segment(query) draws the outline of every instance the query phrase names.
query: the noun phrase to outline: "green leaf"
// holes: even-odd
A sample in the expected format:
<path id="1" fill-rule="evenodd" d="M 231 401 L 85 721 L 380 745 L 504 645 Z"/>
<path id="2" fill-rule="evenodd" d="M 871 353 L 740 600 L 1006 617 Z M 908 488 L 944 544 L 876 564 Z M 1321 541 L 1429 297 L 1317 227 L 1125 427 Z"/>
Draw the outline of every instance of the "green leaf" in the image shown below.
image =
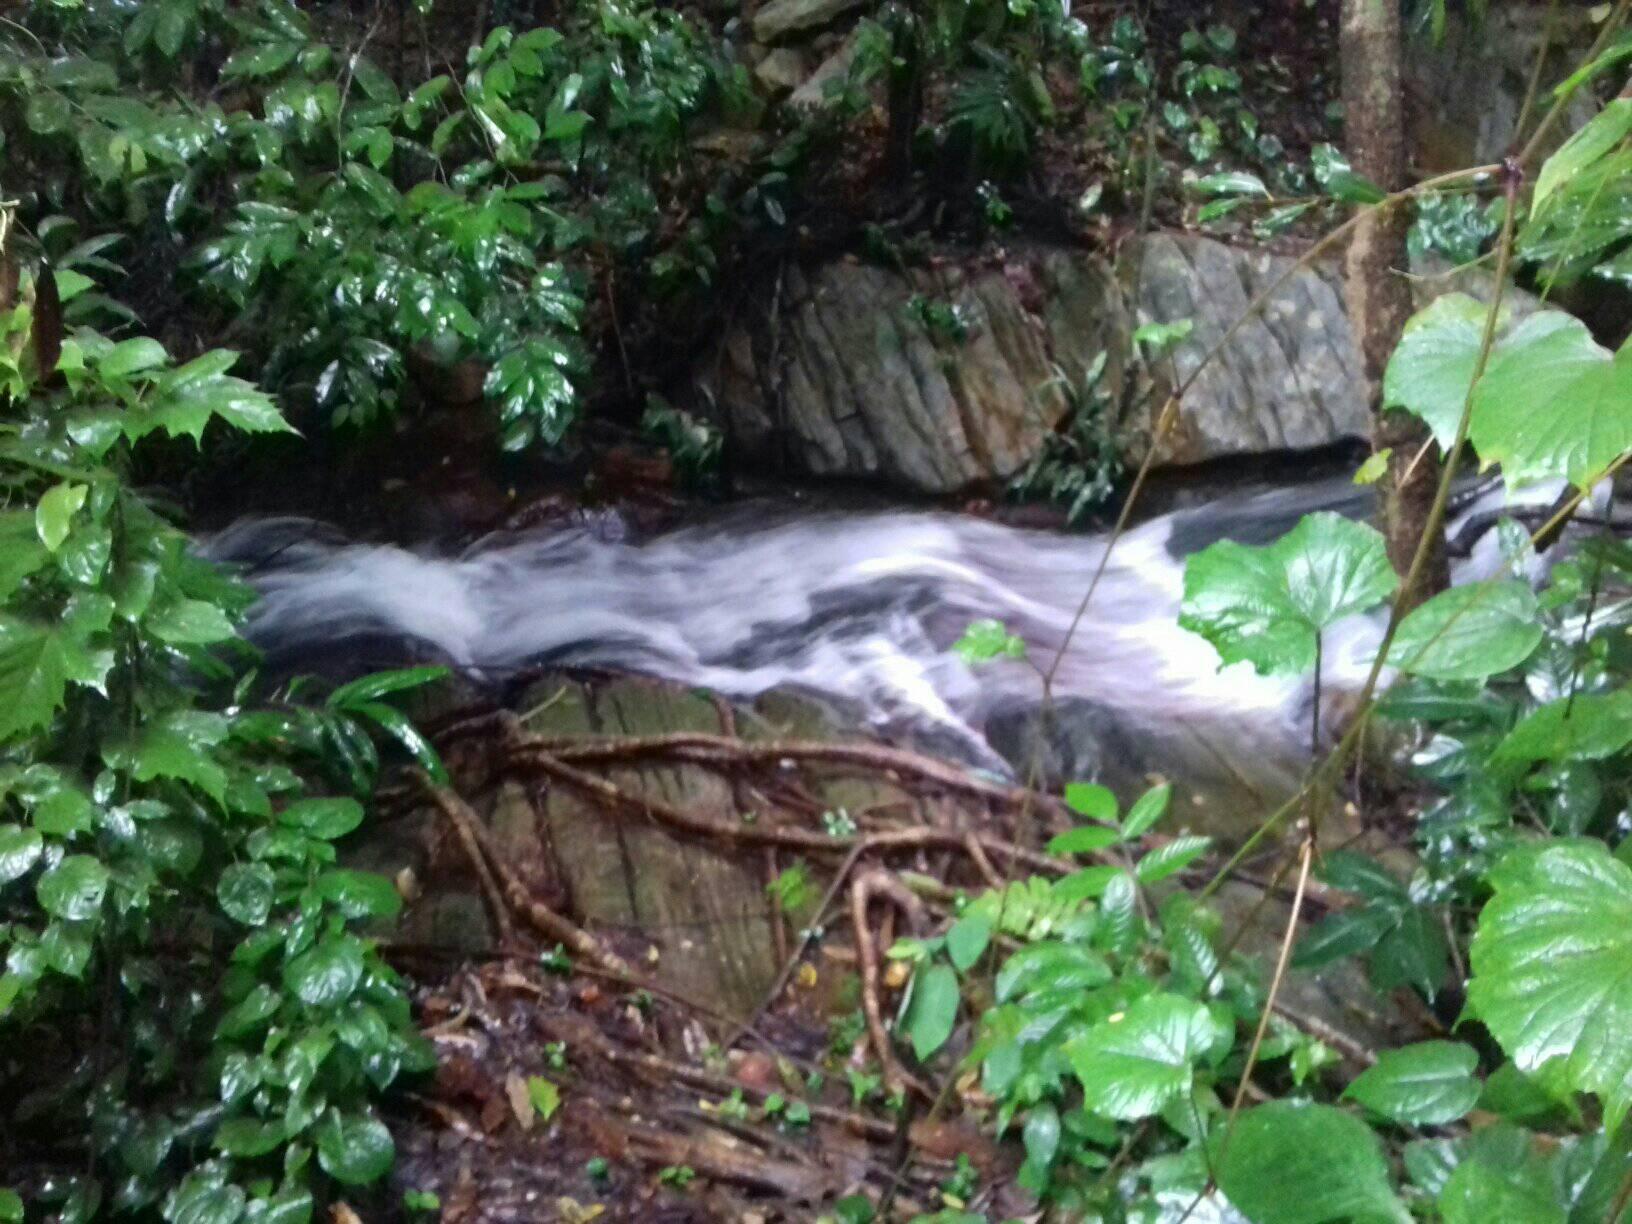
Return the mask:
<path id="1" fill-rule="evenodd" d="M 1085 1106 L 1100 1116 L 1123 1120 L 1134 1120 L 1152 1116 L 1191 1091 L 1195 1064 L 1219 1038 L 1216 1022 L 1203 1004 L 1172 994 L 1154 994 L 1136 1001 L 1124 1012 L 1112 1017 L 1065 1044 L 1064 1051 L 1084 1091 Z"/>
<path id="2" fill-rule="evenodd" d="M 1443 1125 L 1465 1116 L 1479 1100 L 1480 1085 L 1474 1074 L 1479 1056 L 1469 1045 L 1445 1041 L 1430 1041 L 1380 1052 L 1376 1063 L 1351 1082 L 1344 1096 L 1397 1123 L 1416 1126 Z"/>
<path id="3" fill-rule="evenodd" d="M 542 1119 L 548 1122 L 558 1110 L 561 1102 L 560 1091 L 554 1083 L 542 1076 L 530 1076 L 526 1082 L 528 1099 Z"/>
<path id="4" fill-rule="evenodd" d="M 374 1117 L 361 1114 L 345 1114 L 331 1108 L 318 1125 L 316 1133 L 319 1162 L 323 1169 L 338 1181 L 352 1186 L 375 1181 L 389 1170 L 395 1155 L 394 1143 L 388 1129 Z"/>
<path id="5" fill-rule="evenodd" d="M 203 355 L 158 381 L 152 401 L 128 417 L 126 433 L 134 441 L 160 428 L 173 437 L 190 436 L 199 442 L 210 419 L 217 417 L 246 432 L 295 432 L 279 412 L 271 399 L 249 382 L 221 373 L 236 357 L 220 349 Z"/>
<path id="6" fill-rule="evenodd" d="M 355 799 L 342 797 L 329 797 L 300 800 L 287 806 L 279 815 L 280 821 L 288 826 L 301 829 L 312 836 L 324 840 L 334 840 L 353 832 L 364 820 L 364 809 Z"/>
<path id="7" fill-rule="evenodd" d="M 84 505 L 88 490 L 84 484 L 64 482 L 56 485 L 43 494 L 36 509 L 35 518 L 39 538 L 49 552 L 56 552 L 68 535 L 73 515 Z"/>
<path id="8" fill-rule="evenodd" d="M 1061 1124 L 1057 1108 L 1051 1103 L 1046 1102 L 1033 1107 L 1028 1113 L 1023 1130 L 1023 1141 L 1029 1163 L 1045 1169 L 1052 1165 L 1058 1151 L 1061 1131 Z"/>
<path id="9" fill-rule="evenodd" d="M 39 878 L 36 884 L 36 896 L 42 907 L 55 917 L 69 921 L 84 921 L 96 917 L 101 907 L 110 879 L 108 869 L 97 859 L 89 855 L 69 855 Z"/>
<path id="10" fill-rule="evenodd" d="M 1169 322 L 1149 322 L 1138 327 L 1133 331 L 1132 340 L 1135 346 L 1153 353 L 1162 353 L 1174 347 L 1188 337 L 1194 329 L 1194 322 L 1190 318 Z"/>
<path id="11" fill-rule="evenodd" d="M 236 637 L 236 629 L 224 610 L 216 604 L 196 599 L 178 598 L 169 600 L 149 613 L 144 623 L 146 629 L 161 641 L 181 645 L 207 645 Z"/>
<path id="12" fill-rule="evenodd" d="M 1583 488 L 1590 487 L 1611 462 L 1632 446 L 1632 343 L 1612 357 L 1594 341 L 1584 322 L 1558 312 L 1539 312 L 1518 325 L 1494 354 L 1476 395 L 1470 438 L 1483 464 L 1500 463 L 1509 486 L 1562 477 Z"/>
<path id="13" fill-rule="evenodd" d="M 97 365 L 98 372 L 108 378 L 122 378 L 165 364 L 168 360 L 168 355 L 163 345 L 150 337 L 136 337 L 116 344 L 99 358 Z"/>
<path id="14" fill-rule="evenodd" d="M 1605 694 L 1582 694 L 1558 699 L 1531 712 L 1506 735 L 1490 756 L 1491 766 L 1506 770 L 1539 761 L 1597 760 L 1609 757 L 1632 743 L 1632 690 L 1624 689 Z"/>
<path id="15" fill-rule="evenodd" d="M 1391 663 L 1407 673 L 1443 680 L 1482 680 L 1519 665 L 1532 654 L 1544 635 L 1536 597 L 1529 583 L 1515 579 L 1471 583 L 1442 592 L 1410 612 L 1399 626 L 1389 657 Z"/>
<path id="16" fill-rule="evenodd" d="M 1603 842 L 1557 841 L 1520 849 L 1501 861 L 1489 877 L 1495 893 L 1480 915 L 1470 949 L 1472 974 L 1468 989 L 1467 1012 L 1484 1022 L 1520 1071 L 1534 1072 L 1548 1064 L 1571 1089 L 1597 1094 L 1603 1102 L 1608 1130 L 1617 1128 L 1632 1099 L 1632 869 L 1612 856 Z"/>
<path id="17" fill-rule="evenodd" d="M 23 1224 L 24 1218 L 24 1203 L 20 1196 L 13 1190 L 0 1188 L 0 1224 Z"/>
<path id="18" fill-rule="evenodd" d="M 67 628 L 57 631 L 0 619 L 0 693 L 6 694 L 6 700 L 0 703 L 0 740 L 9 739 L 19 733 L 46 725 L 63 703 L 70 680 L 100 688 L 112 661 L 111 656 L 92 652 Z"/>
<path id="19" fill-rule="evenodd" d="M 293 41 L 278 41 L 258 44 L 235 51 L 222 66 L 220 74 L 224 81 L 238 77 L 253 78 L 269 76 L 276 73 L 293 61 L 301 49 L 301 45 Z"/>
<path id="20" fill-rule="evenodd" d="M 423 686 L 446 678 L 450 673 L 446 666 L 421 666 L 373 673 L 338 687 L 329 695 L 325 703 L 331 707 L 348 708 L 364 703 L 373 702 L 389 694 Z"/>
<path id="21" fill-rule="evenodd" d="M 1065 802 L 1072 811 L 1104 824 L 1115 825 L 1118 818 L 1119 806 L 1115 794 L 1106 787 L 1098 784 L 1078 782 L 1067 784 L 1064 793 Z"/>
<path id="22" fill-rule="evenodd" d="M 1545 161 L 1538 176 L 1531 206 L 1532 215 L 1538 216 L 1544 212 L 1547 201 L 1559 187 L 1620 144 L 1632 129 L 1632 98 L 1623 97 L 1612 100 L 1590 121 L 1573 135 Z"/>
<path id="23" fill-rule="evenodd" d="M 1122 836 L 1124 840 L 1131 841 L 1138 839 L 1151 829 L 1167 811 L 1171 800 L 1172 785 L 1164 783 L 1149 789 L 1136 800 L 1122 824 Z"/>
<path id="24" fill-rule="evenodd" d="M 287 1128 L 281 1120 L 268 1121 L 251 1118 L 236 1118 L 223 1121 L 216 1131 L 213 1143 L 216 1150 L 238 1157 L 251 1158 L 263 1155 L 276 1149 L 287 1138 Z"/>
<path id="25" fill-rule="evenodd" d="M 10 598 L 24 579 L 44 565 L 49 556 L 40 538 L 36 515 L 20 510 L 0 512 L 0 602 Z"/>
<path id="26" fill-rule="evenodd" d="M 329 870 L 317 878 L 316 889 L 323 898 L 333 904 L 348 918 L 390 918 L 401 912 L 402 899 L 391 880 L 377 873 L 351 870 Z"/>
<path id="27" fill-rule="evenodd" d="M 1481 345 L 1489 307 L 1466 294 L 1450 293 L 1436 299 L 1408 321 L 1386 369 L 1383 384 L 1383 401 L 1386 408 L 1404 408 L 1426 422 L 1442 450 L 1448 450 L 1454 441 L 1467 403 L 1469 390 Z"/>
<path id="28" fill-rule="evenodd" d="M 1306 672 L 1315 662 L 1318 633 L 1344 617 L 1369 610 L 1392 593 L 1399 581 L 1389 565 L 1382 536 L 1374 529 L 1327 511 L 1305 516 L 1293 530 L 1269 546 L 1255 548 L 1223 540 L 1188 558 L 1180 624 L 1206 638 L 1218 651 L 1224 664 L 1247 661 L 1264 674 Z"/>
<path id="29" fill-rule="evenodd" d="M 1386 993 L 1402 986 L 1411 986 L 1432 1001 L 1444 983 L 1448 969 L 1449 947 L 1443 927 L 1432 909 L 1422 905 L 1413 905 L 1400 914 L 1397 924 L 1382 937 L 1373 950 L 1370 966 L 1370 977 L 1375 986 Z"/>
<path id="30" fill-rule="evenodd" d="M 1142 884 L 1152 884 L 1176 874 L 1207 852 L 1212 843 L 1211 837 L 1191 835 L 1179 837 L 1143 856 L 1136 865 L 1136 876 Z"/>
<path id="31" fill-rule="evenodd" d="M 1089 854 L 1097 852 L 1121 841 L 1121 835 L 1113 828 L 1089 825 L 1072 829 L 1051 839 L 1047 846 L 1047 852 L 1052 855 Z"/>
<path id="32" fill-rule="evenodd" d="M 270 915 L 275 893 L 275 881 L 271 868 L 261 863 L 228 865 L 223 871 L 217 885 L 217 897 L 222 909 L 228 916 L 245 925 L 259 926 L 265 923 Z"/>
<path id="33" fill-rule="evenodd" d="M 148 724 L 128 759 L 128 766 L 138 781 L 151 781 L 161 777 L 189 782 L 218 803 L 224 802 L 229 777 L 213 752 L 226 736 L 227 723 L 220 715 L 182 709 L 173 710 Z"/>
<path id="34" fill-rule="evenodd" d="M 364 965 L 361 944 L 353 938 L 342 936 L 330 936 L 287 964 L 283 974 L 285 986 L 307 1005 L 315 1007 L 338 1004 L 350 996 L 362 980 Z"/>
<path id="35" fill-rule="evenodd" d="M 349 707 L 355 714 L 368 718 L 399 743 L 422 769 L 437 783 L 447 785 L 450 779 L 436 749 L 405 714 L 391 706 L 378 702 L 362 702 Z"/>
<path id="36" fill-rule="evenodd" d="M 1412 1218 L 1390 1187 L 1388 1165 L 1376 1135 L 1360 1120 L 1332 1106 L 1275 1101 L 1242 1112 L 1232 1133 L 1218 1127 L 1213 1137 L 1214 1166 L 1220 1188 L 1239 1211 L 1255 1224 L 1407 1224 Z"/>
<path id="37" fill-rule="evenodd" d="M 957 970 L 964 972 L 974 966 L 989 945 L 993 929 L 993 922 L 986 914 L 970 912 L 963 915 L 948 931 L 946 945 L 949 958 Z"/>
<path id="38" fill-rule="evenodd" d="M 921 1061 L 930 1057 L 948 1040 L 953 1030 L 960 1002 L 959 988 L 956 974 L 950 965 L 935 963 L 920 971 L 914 979 L 911 998 L 904 1024 L 916 1057 Z"/>
<path id="39" fill-rule="evenodd" d="M 1537 1175 L 1540 1171 L 1528 1163 L 1513 1165 L 1496 1165 L 1480 1158 L 1462 1161 L 1451 1174 L 1439 1196 L 1438 1204 L 1444 1224 L 1565 1224 L 1569 1217 L 1562 1205 L 1557 1202 L 1549 1178 Z"/>
<path id="40" fill-rule="evenodd" d="M 1298 943 L 1293 962 L 1298 968 L 1313 968 L 1369 950 L 1398 925 L 1398 916 L 1386 909 L 1376 906 L 1365 906 L 1332 914 L 1303 935 Z"/>
<path id="41" fill-rule="evenodd" d="M 44 847 L 43 836 L 38 830 L 11 824 L 0 825 L 0 886 L 15 880 L 27 873 L 40 858 Z"/>

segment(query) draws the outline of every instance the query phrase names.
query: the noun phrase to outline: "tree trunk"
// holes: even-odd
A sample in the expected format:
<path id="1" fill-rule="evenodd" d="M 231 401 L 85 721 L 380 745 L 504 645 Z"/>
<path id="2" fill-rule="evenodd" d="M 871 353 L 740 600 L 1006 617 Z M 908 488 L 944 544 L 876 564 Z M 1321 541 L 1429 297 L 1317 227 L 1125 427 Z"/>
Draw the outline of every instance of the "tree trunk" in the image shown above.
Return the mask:
<path id="1" fill-rule="evenodd" d="M 1381 518 L 1390 558 L 1397 571 L 1405 575 L 1421 540 L 1442 467 L 1422 423 L 1402 411 L 1384 412 L 1381 406 L 1381 377 L 1413 308 L 1410 284 L 1402 273 L 1407 263 L 1406 236 L 1410 221 L 1408 210 L 1397 207 L 1372 211 L 1358 223 L 1346 256 L 1346 292 L 1349 314 L 1358 341 L 1374 413 L 1373 449 L 1392 450 L 1387 473 L 1379 484 Z M 1406 160 L 1402 78 L 1402 34 L 1399 0 L 1343 0 L 1340 54 L 1347 151 L 1354 171 L 1390 193 L 1405 186 Z M 1434 541 L 1427 568 L 1409 598 L 1415 604 L 1449 583 L 1442 538 Z"/>

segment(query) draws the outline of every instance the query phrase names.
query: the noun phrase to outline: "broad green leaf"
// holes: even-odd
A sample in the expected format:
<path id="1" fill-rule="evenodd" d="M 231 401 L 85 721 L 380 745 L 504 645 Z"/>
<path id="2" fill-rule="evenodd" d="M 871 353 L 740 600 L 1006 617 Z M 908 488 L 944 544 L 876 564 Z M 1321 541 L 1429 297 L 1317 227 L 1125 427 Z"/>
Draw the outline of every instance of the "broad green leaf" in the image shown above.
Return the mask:
<path id="1" fill-rule="evenodd" d="M 42 496 L 36 509 L 35 518 L 38 536 L 49 552 L 56 552 L 68 535 L 73 516 L 84 505 L 88 491 L 87 485 L 65 482 L 54 486 Z"/>
<path id="2" fill-rule="evenodd" d="M 1136 875 L 1140 882 L 1146 885 L 1156 883 L 1177 873 L 1205 854 L 1212 844 L 1211 837 L 1191 835 L 1176 838 L 1144 855 L 1136 865 Z"/>
<path id="3" fill-rule="evenodd" d="M 22 510 L 0 512 L 0 601 L 7 600 L 24 580 L 47 562 L 49 555 L 41 540 L 35 515 Z"/>
<path id="4" fill-rule="evenodd" d="M 1361 1120 L 1332 1106 L 1275 1101 L 1243 1111 L 1231 1133 L 1219 1126 L 1213 1137 L 1213 1164 L 1220 1187 L 1233 1205 L 1255 1224 L 1408 1224 L 1412 1217 L 1391 1189 L 1388 1165 L 1377 1137 Z"/>
<path id="5" fill-rule="evenodd" d="M 1128 841 L 1136 840 L 1150 830 L 1168 810 L 1172 792 L 1171 784 L 1163 783 L 1146 791 L 1134 802 L 1122 824 L 1122 837 Z"/>
<path id="6" fill-rule="evenodd" d="M 1422 905 L 1412 905 L 1399 914 L 1398 923 L 1385 933 L 1372 952 L 1370 964 L 1370 976 L 1374 985 L 1385 993 L 1402 986 L 1410 986 L 1432 1001 L 1444 984 L 1448 970 L 1450 950 L 1443 926 L 1432 908 Z"/>
<path id="7" fill-rule="evenodd" d="M 1065 802 L 1070 809 L 1078 814 L 1108 825 L 1115 825 L 1118 818 L 1119 806 L 1115 794 L 1106 787 L 1097 783 L 1068 783 L 1064 792 Z"/>
<path id="8" fill-rule="evenodd" d="M 1559 698 L 1531 712 L 1499 743 L 1490 758 L 1490 765 L 1504 769 L 1523 767 L 1537 761 L 1599 760 L 1613 755 L 1632 742 L 1632 690 L 1624 689 L 1605 694 L 1584 694 Z"/>
<path id="9" fill-rule="evenodd" d="M 217 886 L 217 897 L 222 909 L 228 916 L 245 925 L 256 926 L 264 924 L 270 915 L 275 893 L 275 881 L 271 868 L 261 863 L 231 864 L 223 870 Z"/>
<path id="10" fill-rule="evenodd" d="M 1136 347 L 1149 353 L 1163 353 L 1185 340 L 1193 332 L 1194 322 L 1190 319 L 1183 319 L 1171 322 L 1149 322 L 1141 325 L 1134 330 L 1132 340 Z"/>
<path id="11" fill-rule="evenodd" d="M 281 1120 L 270 1121 L 254 1118 L 235 1118 L 224 1121 L 217 1129 L 212 1143 L 215 1149 L 230 1155 L 249 1158 L 263 1155 L 275 1149 L 287 1139 L 288 1129 Z"/>
<path id="12" fill-rule="evenodd" d="M 1496 580 L 1459 586 L 1438 594 L 1409 613 L 1400 624 L 1389 657 L 1391 663 L 1408 673 L 1443 680 L 1482 680 L 1519 665 L 1532 654 L 1544 636 L 1536 595 L 1528 583 L 1520 580 Z"/>
<path id="13" fill-rule="evenodd" d="M 1006 960 L 995 978 L 994 989 L 998 1002 L 1006 1002 L 1021 995 L 1041 990 L 1076 991 L 1091 989 L 1109 982 L 1113 975 L 1107 961 L 1096 952 L 1078 944 L 1047 940 L 1024 947 Z"/>
<path id="14" fill-rule="evenodd" d="M 1500 463 L 1509 486 L 1562 477 L 1585 489 L 1632 444 L 1632 343 L 1613 357 L 1593 340 L 1584 323 L 1558 312 L 1541 312 L 1522 321 L 1504 341 L 1493 356 L 1476 396 L 1470 438 L 1483 464 Z"/>
<path id="15" fill-rule="evenodd" d="M 216 604 L 197 599 L 180 598 L 166 601 L 162 606 L 150 611 L 144 623 L 149 632 L 162 641 L 179 645 L 207 645 L 230 639 L 236 635 L 235 627 L 225 612 Z"/>
<path id="16" fill-rule="evenodd" d="M 948 930 L 946 944 L 948 956 L 955 968 L 961 972 L 967 971 L 976 963 L 989 945 L 994 926 L 990 918 L 983 914 L 971 912 L 964 915 Z"/>
<path id="17" fill-rule="evenodd" d="M 0 886 L 24 876 L 40 858 L 44 847 L 43 836 L 38 830 L 11 824 L 0 825 Z"/>
<path id="18" fill-rule="evenodd" d="M 96 857 L 81 854 L 67 856 L 40 877 L 36 884 L 36 895 L 42 907 L 55 917 L 69 921 L 84 921 L 95 917 L 100 910 L 110 879 L 108 869 Z"/>
<path id="19" fill-rule="evenodd" d="M 117 760 L 126 763 L 138 781 L 171 778 L 189 782 L 218 803 L 224 802 L 228 781 L 226 770 L 217 760 L 214 749 L 226 738 L 227 724 L 222 716 L 182 709 L 173 711 L 147 724 L 133 750 L 126 754 L 109 753 Z"/>
<path id="20" fill-rule="evenodd" d="M 70 624 L 54 630 L 0 618 L 0 692 L 7 696 L 0 704 L 0 741 L 47 724 L 62 704 L 70 681 L 100 689 L 112 664 L 112 652 L 88 650 Z"/>
<path id="21" fill-rule="evenodd" d="M 1443 1041 L 1430 1041 L 1380 1052 L 1376 1063 L 1355 1079 L 1343 1094 L 1374 1112 L 1401 1124 L 1418 1126 L 1447 1124 L 1466 1115 L 1478 1101 L 1481 1086 L 1473 1074 L 1479 1060 L 1476 1052 L 1466 1044 Z"/>
<path id="22" fill-rule="evenodd" d="M 941 1048 L 952 1033 L 960 1002 L 958 982 L 954 970 L 948 965 L 936 963 L 919 972 L 914 979 L 911 998 L 904 1024 L 916 1057 L 922 1062 Z"/>
<path id="23" fill-rule="evenodd" d="M 190 1175 L 167 1199 L 164 1214 L 167 1224 L 235 1224 L 242 1219 L 247 1199 L 244 1189 L 236 1185 L 223 1183 L 221 1170 L 207 1167 Z"/>
<path id="24" fill-rule="evenodd" d="M 359 1185 L 375 1181 L 389 1170 L 395 1155 L 394 1143 L 387 1128 L 373 1116 L 359 1114 L 343 1114 L 332 1107 L 324 1116 L 316 1130 L 319 1163 L 326 1172 L 344 1184 Z"/>
<path id="25" fill-rule="evenodd" d="M 1065 1044 L 1064 1051 L 1084 1091 L 1084 1107 L 1103 1117 L 1131 1120 L 1154 1116 L 1172 1101 L 1190 1093 L 1196 1062 L 1219 1041 L 1216 1021 L 1203 1005 L 1177 995 L 1157 993 L 1138 1000 L 1127 1009 Z"/>
<path id="26" fill-rule="evenodd" d="M 254 78 L 272 75 L 288 65 L 301 50 L 300 44 L 291 40 L 266 42 L 239 49 L 233 53 L 221 67 L 220 73 L 221 79 L 228 80 L 238 77 Z"/>
<path id="27" fill-rule="evenodd" d="M 351 870 L 331 870 L 322 874 L 316 882 L 317 892 L 349 918 L 392 918 L 402 910 L 402 899 L 391 880 L 377 873 Z"/>
<path id="28" fill-rule="evenodd" d="M 299 800 L 287 806 L 279 815 L 280 821 L 288 826 L 301 829 L 312 836 L 325 840 L 334 840 L 352 832 L 364 821 L 364 808 L 356 800 L 344 797 L 329 797 Z"/>
<path id="29" fill-rule="evenodd" d="M 1035 1106 L 1029 1111 L 1023 1129 L 1023 1141 L 1028 1161 L 1040 1168 L 1048 1168 L 1053 1162 L 1058 1151 L 1061 1129 L 1061 1124 L 1058 1111 L 1054 1104 L 1045 1102 Z"/>
<path id="30" fill-rule="evenodd" d="M 121 378 L 163 365 L 169 358 L 162 344 L 149 337 L 136 337 L 116 344 L 99 358 L 97 369 L 105 377 Z"/>
<path id="31" fill-rule="evenodd" d="M 1545 161 L 1539 173 L 1532 201 L 1532 215 L 1540 215 L 1544 210 L 1548 200 L 1558 188 L 1621 143 L 1632 129 L 1632 98 L 1624 97 L 1612 100 L 1590 121 L 1573 135 Z"/>
<path id="32" fill-rule="evenodd" d="M 1505 858 L 1489 876 L 1495 894 L 1481 912 L 1472 944 L 1467 1013 L 1484 1022 L 1520 1071 L 1531 1072 L 1548 1065 L 1573 1090 L 1597 1094 L 1602 1099 L 1608 1128 L 1616 1129 L 1632 1101 L 1632 874 L 1632 869 L 1612 856 L 1603 842 L 1556 841 L 1518 850 Z"/>
<path id="33" fill-rule="evenodd" d="M 1204 636 L 1218 651 L 1224 664 L 1247 661 L 1264 674 L 1306 672 L 1316 660 L 1317 634 L 1335 622 L 1374 607 L 1393 592 L 1398 581 L 1387 560 L 1383 539 L 1376 530 L 1328 511 L 1306 516 L 1291 532 L 1267 547 L 1251 547 L 1223 540 L 1192 556 L 1187 562 L 1181 625 Z"/>
<path id="34" fill-rule="evenodd" d="M 192 436 L 197 443 L 213 416 L 247 432 L 295 432 L 279 412 L 271 398 L 247 381 L 221 373 L 223 360 L 230 366 L 232 353 L 209 352 L 159 381 L 150 402 L 128 416 L 126 434 L 134 441 L 160 428 L 173 437 Z"/>
<path id="35" fill-rule="evenodd" d="M 1369 950 L 1399 923 L 1398 916 L 1381 907 L 1365 906 L 1334 913 L 1310 929 L 1299 938 L 1292 963 L 1299 968 L 1313 968 Z"/>
<path id="36" fill-rule="evenodd" d="M 344 936 L 330 936 L 293 960 L 284 968 L 284 984 L 304 1003 L 313 1007 L 334 1005 L 348 998 L 360 982 L 364 969 L 362 946 L 356 939 Z"/>
<path id="37" fill-rule="evenodd" d="M 0 1189 L 0 1224 L 23 1224 L 24 1218 L 24 1204 L 22 1199 L 15 1191 L 8 1189 Z"/>
<path id="38" fill-rule="evenodd" d="M 1490 307 L 1463 293 L 1450 293 L 1436 299 L 1409 320 L 1386 368 L 1383 384 L 1384 407 L 1406 409 L 1425 421 L 1442 449 L 1447 451 L 1454 442 L 1466 405 Z"/>
<path id="39" fill-rule="evenodd" d="M 1569 1215 L 1556 1199 L 1550 1179 L 1530 1164 L 1500 1165 L 1481 1159 L 1469 1159 L 1461 1162 L 1451 1173 L 1438 1199 L 1443 1224 L 1566 1224 Z"/>

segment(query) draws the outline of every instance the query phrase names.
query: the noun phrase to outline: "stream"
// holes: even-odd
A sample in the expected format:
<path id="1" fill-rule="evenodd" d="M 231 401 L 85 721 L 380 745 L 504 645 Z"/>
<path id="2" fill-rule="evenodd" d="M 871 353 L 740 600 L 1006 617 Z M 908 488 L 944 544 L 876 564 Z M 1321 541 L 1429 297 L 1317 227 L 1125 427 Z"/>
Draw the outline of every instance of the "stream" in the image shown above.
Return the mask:
<path id="1" fill-rule="evenodd" d="M 1244 664 L 1221 669 L 1211 646 L 1177 624 L 1185 556 L 1219 539 L 1268 543 L 1314 509 L 1369 514 L 1372 491 L 1331 481 L 1240 493 L 1155 518 L 1129 530 L 1106 558 L 1107 537 L 1021 529 L 945 512 L 811 513 L 772 503 L 741 504 L 649 538 L 637 538 L 617 516 L 588 517 L 574 525 L 487 536 L 459 549 L 354 542 L 309 519 L 244 520 L 209 539 L 206 553 L 241 568 L 260 594 L 247 628 L 275 671 L 321 670 L 341 675 L 412 662 L 444 662 L 502 698 L 509 682 L 546 667 L 636 672 L 746 700 L 777 689 L 813 696 L 876 733 L 1001 775 L 1017 771 L 1035 742 L 1044 673 L 1051 671 L 1050 774 L 1134 781 L 1154 771 L 1237 783 L 1260 797 L 1292 782 L 1306 759 L 1312 684 L 1307 678 L 1261 677 Z M 1505 501 L 1501 487 L 1490 481 L 1464 485 L 1454 500 L 1448 534 L 1456 582 L 1492 576 L 1504 566 L 1494 526 Z M 1324 638 L 1324 691 L 1334 702 L 1363 682 L 1383 626 L 1376 615 L 1334 625 Z M 1030 658 L 968 666 L 950 649 L 972 620 L 996 618 L 1027 643 Z M 1530 490 L 1517 500 L 1531 509 L 1551 504 L 1557 489 Z M 1103 561 L 1104 573 L 1074 632 L 1083 597 Z"/>

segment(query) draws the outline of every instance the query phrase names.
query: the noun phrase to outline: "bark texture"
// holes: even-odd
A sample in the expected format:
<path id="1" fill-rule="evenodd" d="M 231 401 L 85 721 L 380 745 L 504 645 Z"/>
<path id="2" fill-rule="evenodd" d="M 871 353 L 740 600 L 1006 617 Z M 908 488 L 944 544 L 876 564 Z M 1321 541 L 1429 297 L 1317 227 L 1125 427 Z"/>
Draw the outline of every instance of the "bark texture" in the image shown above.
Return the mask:
<path id="1" fill-rule="evenodd" d="M 1421 540 L 1441 470 L 1425 428 L 1414 417 L 1381 410 L 1381 381 L 1387 362 L 1413 309 L 1411 286 L 1401 271 L 1407 264 L 1406 236 L 1410 219 L 1404 208 L 1376 209 L 1360 220 L 1346 256 L 1346 293 L 1351 324 L 1360 353 L 1370 402 L 1374 411 L 1373 446 L 1392 451 L 1387 474 L 1379 484 L 1381 519 L 1390 558 L 1398 572 L 1405 574 Z M 1403 108 L 1401 16 L 1398 0 L 1343 0 L 1340 52 L 1347 149 L 1354 171 L 1390 193 L 1405 186 L 1406 158 Z M 1442 541 L 1435 540 L 1426 571 L 1410 597 L 1419 602 L 1449 583 Z"/>

